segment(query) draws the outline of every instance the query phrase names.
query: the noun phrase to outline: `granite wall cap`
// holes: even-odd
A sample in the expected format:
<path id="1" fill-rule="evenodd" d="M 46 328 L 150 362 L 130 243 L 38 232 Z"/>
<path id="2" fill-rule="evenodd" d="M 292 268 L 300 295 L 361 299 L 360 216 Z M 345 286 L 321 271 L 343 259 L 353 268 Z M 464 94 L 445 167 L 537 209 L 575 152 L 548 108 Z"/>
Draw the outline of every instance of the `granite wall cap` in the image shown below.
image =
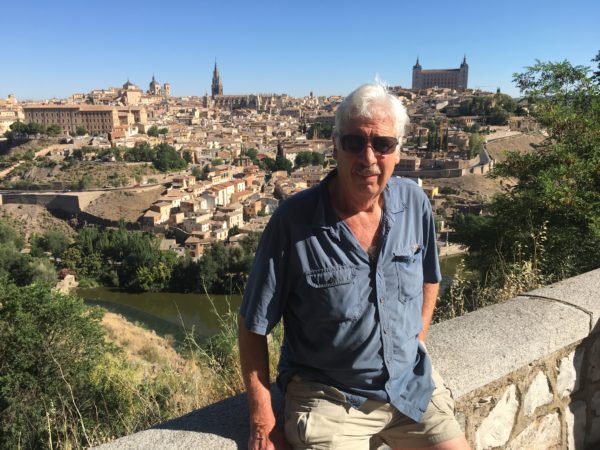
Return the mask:
<path id="1" fill-rule="evenodd" d="M 249 429 L 247 395 L 241 394 L 194 411 L 186 415 L 155 426 L 155 427 L 126 436 L 94 448 L 100 450 L 168 449 L 173 450 L 185 449 L 206 450 L 229 450 L 246 449 L 248 444 Z M 271 390 L 273 406 L 277 416 L 282 418 L 282 396 L 277 386 L 273 384 Z"/>
<path id="2" fill-rule="evenodd" d="M 543 297 L 567 303 L 586 311 L 591 315 L 590 331 L 597 329 L 598 322 L 600 318 L 600 269 L 598 269 L 534 290 L 522 295 Z"/>
<path id="3" fill-rule="evenodd" d="M 481 309 L 457 318 L 442 322 L 431 327 L 427 344 L 433 363 L 456 398 L 468 393 L 534 361 L 586 337 L 589 333 L 589 314 L 565 304 L 532 297 L 518 297 L 507 301 Z"/>

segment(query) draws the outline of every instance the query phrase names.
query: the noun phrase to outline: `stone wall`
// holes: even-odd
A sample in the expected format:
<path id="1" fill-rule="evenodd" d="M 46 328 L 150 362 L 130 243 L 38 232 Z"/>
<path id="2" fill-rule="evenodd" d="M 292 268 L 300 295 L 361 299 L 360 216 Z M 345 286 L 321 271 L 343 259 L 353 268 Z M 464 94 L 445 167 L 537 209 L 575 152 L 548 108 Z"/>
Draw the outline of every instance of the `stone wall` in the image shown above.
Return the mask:
<path id="1" fill-rule="evenodd" d="M 18 204 L 35 204 L 43 206 L 51 210 L 61 210 L 70 213 L 76 213 L 80 211 L 79 198 L 76 194 L 54 194 L 32 193 L 3 193 L 3 199 L 5 204 L 13 203 Z"/>
<path id="2" fill-rule="evenodd" d="M 564 449 L 573 450 L 592 450 L 600 447 L 600 269 L 530 292 L 501 304 L 491 306 L 431 327 L 427 346 L 435 364 L 456 400 L 456 415 L 473 449 L 480 450 Z M 99 447 L 104 450 L 144 448 L 169 449 L 246 449 L 248 431 L 246 398 L 241 394 L 174 420 Z M 273 387 L 274 403 L 280 409 L 281 397 Z"/>

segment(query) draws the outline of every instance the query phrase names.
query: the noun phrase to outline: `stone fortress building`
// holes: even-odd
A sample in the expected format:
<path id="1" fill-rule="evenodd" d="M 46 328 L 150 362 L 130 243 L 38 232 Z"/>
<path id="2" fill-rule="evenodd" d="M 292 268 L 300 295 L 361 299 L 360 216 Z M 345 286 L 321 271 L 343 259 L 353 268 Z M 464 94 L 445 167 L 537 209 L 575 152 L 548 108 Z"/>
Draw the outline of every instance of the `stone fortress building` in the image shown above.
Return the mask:
<path id="1" fill-rule="evenodd" d="M 412 89 L 416 90 L 436 87 L 441 88 L 448 88 L 458 90 L 463 90 L 467 89 L 468 79 L 468 66 L 465 56 L 459 68 L 455 69 L 437 69 L 423 70 L 418 58 L 412 70 Z"/>

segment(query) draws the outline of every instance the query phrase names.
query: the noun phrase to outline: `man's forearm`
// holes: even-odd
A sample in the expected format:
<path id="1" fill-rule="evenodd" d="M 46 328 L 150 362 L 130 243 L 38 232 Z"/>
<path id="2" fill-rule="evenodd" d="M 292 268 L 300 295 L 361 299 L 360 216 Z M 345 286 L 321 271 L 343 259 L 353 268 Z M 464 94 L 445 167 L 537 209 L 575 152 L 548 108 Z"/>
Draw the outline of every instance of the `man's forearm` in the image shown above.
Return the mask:
<path id="1" fill-rule="evenodd" d="M 251 332 L 247 329 L 241 317 L 238 323 L 238 336 L 240 352 L 240 359 L 243 377 L 247 392 L 250 412 L 250 424 L 252 428 L 261 427 L 272 428 L 275 423 L 275 419 L 272 407 L 269 387 L 270 383 L 269 374 L 269 361 L 267 341 L 266 336 L 262 336 Z"/>
<path id="2" fill-rule="evenodd" d="M 427 335 L 433 315 L 438 294 L 439 290 L 439 283 L 423 283 L 423 296 L 422 317 L 423 327 L 421 332 L 419 335 L 419 339 L 424 342 L 426 339 Z"/>

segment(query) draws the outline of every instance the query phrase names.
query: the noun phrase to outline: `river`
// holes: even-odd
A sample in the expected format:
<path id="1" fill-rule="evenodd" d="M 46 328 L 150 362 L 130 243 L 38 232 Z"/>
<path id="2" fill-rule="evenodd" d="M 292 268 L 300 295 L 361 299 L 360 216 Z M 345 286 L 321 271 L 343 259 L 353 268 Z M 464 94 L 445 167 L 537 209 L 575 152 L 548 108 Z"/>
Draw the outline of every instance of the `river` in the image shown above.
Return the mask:
<path id="1" fill-rule="evenodd" d="M 147 328 L 154 330 L 160 335 L 171 334 L 177 337 L 181 337 L 183 324 L 189 331 L 193 328 L 196 334 L 203 336 L 209 336 L 217 332 L 219 328 L 219 316 L 230 311 L 237 311 L 241 302 L 241 296 L 212 295 L 209 297 L 203 294 L 187 294 L 158 292 L 130 293 L 104 287 L 78 289 L 77 294 L 85 299 L 88 304 L 101 306 L 110 311 L 121 314 L 129 320 Z M 442 291 L 449 285 L 459 263 L 463 259 L 463 255 L 454 255 L 441 258 L 440 263 L 443 277 L 442 284 Z"/>

